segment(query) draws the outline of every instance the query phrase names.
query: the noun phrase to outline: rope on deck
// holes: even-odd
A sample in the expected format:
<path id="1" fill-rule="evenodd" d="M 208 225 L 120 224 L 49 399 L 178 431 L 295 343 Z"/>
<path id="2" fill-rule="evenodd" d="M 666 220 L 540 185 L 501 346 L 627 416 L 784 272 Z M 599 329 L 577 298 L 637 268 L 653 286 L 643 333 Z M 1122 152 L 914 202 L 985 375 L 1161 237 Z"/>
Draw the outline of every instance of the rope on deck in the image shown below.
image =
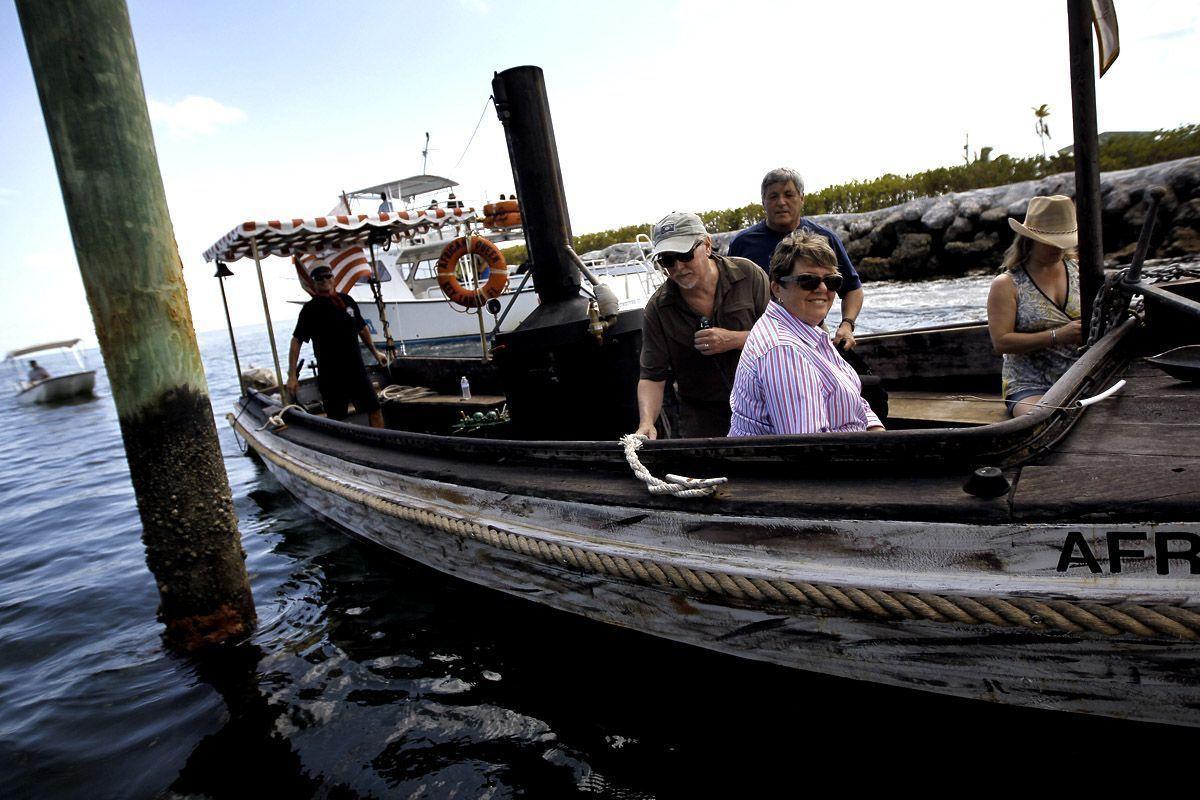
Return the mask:
<path id="1" fill-rule="evenodd" d="M 819 609 L 828 614 L 866 616 L 882 621 L 918 621 L 1017 628 L 1039 631 L 1200 640 L 1200 613 L 1180 606 L 1057 600 L 992 596 L 975 597 L 898 591 L 783 580 L 697 569 L 668 561 L 606 554 L 585 547 L 549 542 L 380 497 L 317 473 L 294 459 L 272 451 L 250 439 L 259 455 L 314 486 L 392 517 L 479 542 L 560 567 L 720 600 L 745 604 Z"/>
<path id="2" fill-rule="evenodd" d="M 714 494 L 716 485 L 727 483 L 728 478 L 724 477 L 701 479 L 668 474 L 665 481 L 654 477 L 638 458 L 636 452 L 647 440 L 646 436 L 638 434 L 628 434 L 619 439 L 625 454 L 626 460 L 636 476 L 645 483 L 649 492 L 654 495 L 667 494 L 682 498 L 704 497 Z"/>
<path id="3" fill-rule="evenodd" d="M 274 431 L 285 429 L 287 427 L 282 418 L 284 413 L 290 409 L 297 409 L 303 412 L 307 413 L 307 409 L 303 406 L 298 404 L 287 404 L 273 415 L 269 415 L 266 422 L 255 430 L 260 432 L 270 427 Z"/>

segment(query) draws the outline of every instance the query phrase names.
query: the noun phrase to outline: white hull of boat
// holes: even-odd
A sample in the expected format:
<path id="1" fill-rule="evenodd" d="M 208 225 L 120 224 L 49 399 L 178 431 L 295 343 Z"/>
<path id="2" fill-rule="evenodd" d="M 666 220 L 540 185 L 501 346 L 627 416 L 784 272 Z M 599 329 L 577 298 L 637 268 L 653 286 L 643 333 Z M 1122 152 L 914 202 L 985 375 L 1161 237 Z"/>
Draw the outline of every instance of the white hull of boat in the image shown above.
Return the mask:
<path id="1" fill-rule="evenodd" d="M 30 405 L 40 403 L 50 403 L 63 401 L 79 396 L 87 396 L 93 394 L 95 379 L 95 370 L 56 376 L 37 383 L 18 392 L 17 399 L 19 403 Z"/>
<path id="2" fill-rule="evenodd" d="M 477 313 L 452 304 L 435 289 L 433 297 L 383 301 L 393 341 L 424 344 L 477 339 L 480 333 Z M 600 279 L 614 291 L 620 311 L 643 307 L 664 277 L 631 261 L 631 263 L 594 267 L 601 275 Z M 531 281 L 519 292 L 506 292 L 498 298 L 504 320 L 499 332 L 504 333 L 514 330 L 537 306 L 537 296 Z M 368 294 L 356 293 L 355 298 L 376 342 L 381 344 L 385 341 L 377 306 Z M 484 311 L 484 330 L 487 335 L 494 333 L 497 317 Z"/>
<path id="3" fill-rule="evenodd" d="M 411 344 L 443 342 L 473 338 L 478 339 L 480 333 L 477 313 L 469 313 L 445 299 L 429 299 L 384 301 L 392 340 Z M 530 287 L 517 295 L 512 308 L 505 319 L 501 332 L 512 331 L 537 305 L 537 294 Z M 376 304 L 359 298 L 360 309 L 374 339 L 379 343 L 384 342 L 384 331 Z M 490 335 L 495 327 L 495 319 L 484 310 L 484 331 Z M 505 307 L 514 295 L 506 294 L 499 299 Z"/>
<path id="4" fill-rule="evenodd" d="M 1006 704 L 1200 727 L 1200 644 L 1185 639 L 1110 629 L 1105 634 L 1065 620 L 1110 619 L 1155 607 L 1194 608 L 1196 579 L 1188 574 L 1157 575 L 1152 558 L 1128 564 L 1124 573 L 1095 576 L 1057 570 L 1064 536 L 1075 530 L 1094 543 L 1130 525 L 971 525 L 860 520 L 802 521 L 715 517 L 701 513 L 595 506 L 454 486 L 357 465 L 301 446 L 235 421 L 235 425 L 286 489 L 316 513 L 362 538 L 448 574 L 598 621 L 737 656 L 848 678 Z M 768 584 L 784 591 L 802 587 L 789 601 L 753 596 Z M 999 609 L 991 624 L 961 613 L 963 608 Z M 1184 523 L 1169 530 L 1194 536 L 1197 526 Z M 909 618 L 888 618 L 888 603 L 897 606 Z M 744 528 L 741 537 L 721 536 L 723 528 Z"/>

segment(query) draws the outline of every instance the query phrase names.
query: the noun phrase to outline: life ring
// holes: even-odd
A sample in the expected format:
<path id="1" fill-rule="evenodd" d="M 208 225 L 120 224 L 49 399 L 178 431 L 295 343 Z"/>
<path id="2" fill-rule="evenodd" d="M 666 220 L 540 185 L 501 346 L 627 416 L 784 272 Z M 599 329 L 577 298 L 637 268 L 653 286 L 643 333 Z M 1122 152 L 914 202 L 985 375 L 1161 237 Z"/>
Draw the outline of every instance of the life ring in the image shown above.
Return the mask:
<path id="1" fill-rule="evenodd" d="M 483 237 L 471 236 L 468 249 L 468 237 L 458 237 L 445 246 L 437 262 L 437 282 L 442 291 L 451 302 L 469 308 L 476 308 L 501 294 L 508 284 L 508 269 L 502 253 L 496 245 Z M 465 288 L 458 278 L 458 261 L 469 253 L 481 258 L 486 266 L 479 276 L 486 274 L 486 283 L 480 288 L 473 290 Z"/>

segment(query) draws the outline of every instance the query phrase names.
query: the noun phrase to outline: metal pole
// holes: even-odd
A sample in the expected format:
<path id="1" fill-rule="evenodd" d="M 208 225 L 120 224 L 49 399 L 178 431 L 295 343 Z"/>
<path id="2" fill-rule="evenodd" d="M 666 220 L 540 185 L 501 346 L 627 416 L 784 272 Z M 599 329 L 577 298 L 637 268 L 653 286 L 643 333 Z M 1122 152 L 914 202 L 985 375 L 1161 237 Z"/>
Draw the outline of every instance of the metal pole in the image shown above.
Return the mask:
<path id="1" fill-rule="evenodd" d="M 246 394 L 245 385 L 240 366 L 240 361 L 228 306 L 226 293 L 224 285 L 225 275 L 221 273 L 228 270 L 224 263 L 218 262 L 218 276 L 224 311 L 226 317 L 231 346 L 239 387 L 239 394 L 243 396 Z"/>
<path id="2" fill-rule="evenodd" d="M 511 309 L 517 300 L 527 284 L 532 277 L 532 270 L 527 270 L 524 274 L 520 283 L 512 294 L 512 298 L 501 314 L 493 331 L 493 335 L 498 334 Z"/>
<path id="3" fill-rule="evenodd" d="M 472 233 L 468 230 L 466 235 L 467 247 L 467 257 L 471 265 L 475 291 L 478 297 L 481 292 L 480 285 L 480 278 L 477 261 L 472 252 Z M 481 346 L 481 360 L 486 363 L 489 359 L 488 354 L 486 332 L 483 317 L 484 304 L 480 296 L 481 304 L 475 309 L 478 320 Z"/>
<path id="4" fill-rule="evenodd" d="M 188 651 L 246 636 L 257 622 L 233 506 L 156 154 L 128 13 L 123 0 L 76 0 L 65 4 L 18 0 L 16 4 L 56 166 L 76 254 L 117 411 L 139 513 L 148 566 L 156 580 L 167 641 Z"/>
<path id="5" fill-rule="evenodd" d="M 389 363 L 396 359 L 396 350 L 395 343 L 391 334 L 384 301 L 382 297 L 381 284 L 379 277 L 378 263 L 376 257 L 374 240 L 368 240 L 372 270 L 372 276 L 370 284 L 379 315 L 385 338 L 385 347 Z"/>
<path id="6" fill-rule="evenodd" d="M 1084 331 L 1089 327 L 1094 299 L 1103 281 L 1103 252 L 1097 124 L 1092 35 L 1092 0 L 1067 0 L 1068 13 L 1075 170 L 1076 206 L 1079 230 L 1079 257 L 1081 318 Z"/>
<path id="7" fill-rule="evenodd" d="M 257 239 L 251 238 L 251 253 L 255 262 L 266 321 L 278 386 L 280 391 L 282 403 L 286 405 L 291 402 L 282 379 L 280 363 L 269 306 L 257 243 Z"/>

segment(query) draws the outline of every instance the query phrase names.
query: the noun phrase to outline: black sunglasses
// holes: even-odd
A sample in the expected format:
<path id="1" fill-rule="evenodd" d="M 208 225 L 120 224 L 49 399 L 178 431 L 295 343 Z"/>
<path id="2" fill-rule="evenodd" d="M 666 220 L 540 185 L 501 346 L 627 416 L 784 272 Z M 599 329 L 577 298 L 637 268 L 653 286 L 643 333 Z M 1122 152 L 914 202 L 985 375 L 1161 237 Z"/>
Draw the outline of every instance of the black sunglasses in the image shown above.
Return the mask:
<path id="1" fill-rule="evenodd" d="M 820 276 L 808 273 L 802 273 L 797 275 L 787 276 L 776 279 L 781 284 L 792 284 L 806 291 L 812 291 L 818 288 L 823 283 L 828 290 L 836 292 L 841 286 L 844 278 L 839 274 Z"/>
<path id="2" fill-rule="evenodd" d="M 332 273 L 323 273 L 318 275 L 313 276 L 312 280 L 315 282 L 319 282 L 325 280 L 331 280 L 333 277 Z"/>
<path id="3" fill-rule="evenodd" d="M 661 253 L 657 258 L 658 264 L 668 271 L 674 269 L 676 262 L 683 263 L 690 263 L 694 258 L 696 249 L 701 244 L 698 241 L 690 250 L 685 253 Z"/>

